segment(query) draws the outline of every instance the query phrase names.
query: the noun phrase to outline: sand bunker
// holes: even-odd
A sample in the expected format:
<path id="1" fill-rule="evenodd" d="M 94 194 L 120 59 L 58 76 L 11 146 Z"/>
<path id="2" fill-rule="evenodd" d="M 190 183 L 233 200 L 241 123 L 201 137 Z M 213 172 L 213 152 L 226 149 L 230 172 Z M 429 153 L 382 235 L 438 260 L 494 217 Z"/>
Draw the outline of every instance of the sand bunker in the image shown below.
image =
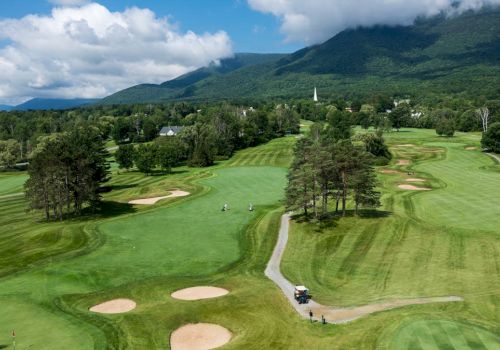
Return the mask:
<path id="1" fill-rule="evenodd" d="M 410 161 L 408 160 L 398 160 L 397 166 L 398 165 L 409 165 L 410 163 Z"/>
<path id="2" fill-rule="evenodd" d="M 407 190 L 422 191 L 428 191 L 432 189 L 430 188 L 422 187 L 418 187 L 411 185 L 402 184 L 397 186 L 401 189 Z"/>
<path id="3" fill-rule="evenodd" d="M 183 191 L 179 190 L 172 190 L 170 195 L 166 196 L 148 198 L 142 199 L 132 200 L 128 202 L 129 204 L 146 205 L 152 205 L 157 203 L 158 201 L 169 198 L 182 197 L 190 195 L 190 193 L 188 192 Z"/>
<path id="4" fill-rule="evenodd" d="M 409 182 L 423 182 L 427 181 L 425 179 L 415 178 L 407 178 L 406 181 Z"/>
<path id="5" fill-rule="evenodd" d="M 136 308 L 136 304 L 133 300 L 127 299 L 114 299 L 94 306 L 89 309 L 90 311 L 98 313 L 109 314 L 113 314 L 124 313 L 132 310 Z"/>
<path id="6" fill-rule="evenodd" d="M 477 147 L 466 147 L 465 150 L 477 150 Z"/>
<path id="7" fill-rule="evenodd" d="M 196 287 L 188 288 L 179 290 L 171 294 L 172 298 L 183 300 L 199 300 L 204 299 L 215 298 L 223 296 L 228 294 L 229 292 L 228 290 L 221 288 L 209 286 L 200 286 Z"/>
<path id="8" fill-rule="evenodd" d="M 231 340 L 232 335 L 230 331 L 223 327 L 215 324 L 200 323 L 196 324 L 189 324 L 175 330 L 171 335 L 170 342 L 172 350 L 205 350 L 214 349 L 223 346 Z"/>

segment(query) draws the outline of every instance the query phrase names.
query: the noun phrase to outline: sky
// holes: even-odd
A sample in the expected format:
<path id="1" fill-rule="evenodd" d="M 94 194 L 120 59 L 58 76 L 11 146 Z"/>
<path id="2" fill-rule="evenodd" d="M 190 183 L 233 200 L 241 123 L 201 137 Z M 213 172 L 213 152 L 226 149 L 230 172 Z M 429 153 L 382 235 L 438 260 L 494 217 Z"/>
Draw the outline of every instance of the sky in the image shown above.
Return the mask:
<path id="1" fill-rule="evenodd" d="M 485 6 L 498 6 L 499 0 L 262 0 L 0 0 L 0 104 L 14 105 L 34 97 L 49 98 L 99 98 L 139 83 L 161 83 L 239 52 L 280 53 L 292 52 L 305 46 L 321 43 L 343 30 L 360 26 L 387 25 L 411 25 L 416 18 L 433 16 L 443 12 L 452 15 L 468 10 L 477 10 Z"/>

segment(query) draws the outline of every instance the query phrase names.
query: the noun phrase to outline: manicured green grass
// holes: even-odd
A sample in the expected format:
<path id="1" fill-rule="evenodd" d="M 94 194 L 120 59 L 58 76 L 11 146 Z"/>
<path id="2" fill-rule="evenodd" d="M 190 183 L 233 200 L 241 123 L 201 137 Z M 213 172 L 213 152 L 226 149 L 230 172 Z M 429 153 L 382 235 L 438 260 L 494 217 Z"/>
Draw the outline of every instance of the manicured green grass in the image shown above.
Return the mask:
<path id="1" fill-rule="evenodd" d="M 403 130 L 403 132 L 386 135 L 394 155 L 394 164 L 400 159 L 411 159 L 410 166 L 393 166 L 405 172 L 416 172 L 410 176 L 404 174 L 380 175 L 383 206 L 376 215 L 372 212 L 361 218 L 353 217 L 334 220 L 328 224 L 319 224 L 294 222 L 282 269 L 290 280 L 308 286 L 316 299 L 325 304 L 342 306 L 359 305 L 381 300 L 431 296 L 458 295 L 465 298 L 465 303 L 457 304 L 413 307 L 387 313 L 405 313 L 406 317 L 398 317 L 382 327 L 394 330 L 383 335 L 391 340 L 399 330 L 397 325 L 413 314 L 408 310 L 415 310 L 415 315 L 427 314 L 428 320 L 415 327 L 415 335 L 409 327 L 401 337 L 413 336 L 426 341 L 418 344 L 395 339 L 394 349 L 444 349 L 448 343 L 446 339 L 431 340 L 438 331 L 432 330 L 432 337 L 421 330 L 445 316 L 467 344 L 474 344 L 473 333 L 464 331 L 480 324 L 486 332 L 499 333 L 500 273 L 498 269 L 500 242 L 498 227 L 500 188 L 500 171 L 490 158 L 478 151 L 464 150 L 467 145 L 477 145 L 476 135 L 461 134 L 451 139 L 438 138 L 431 130 Z M 428 180 L 416 186 L 430 186 L 434 190 L 423 192 L 400 190 L 396 185 L 405 183 L 406 177 L 418 177 Z M 493 348 L 495 336 L 490 336 L 483 345 L 465 347 L 462 343 L 458 348 Z M 366 335 L 377 342 L 389 343 L 377 333 Z M 461 320 L 466 326 L 455 325 Z"/>
<path id="2" fill-rule="evenodd" d="M 16 172 L 11 172 L 7 173 L 0 173 L 0 196 L 10 195 L 11 194 L 23 192 L 23 186 L 28 177 L 24 173 Z"/>
<path id="3" fill-rule="evenodd" d="M 235 336 L 224 349 L 415 349 L 413 338 L 418 338 L 420 349 L 431 349 L 468 344 L 470 348 L 495 348 L 499 328 L 498 235 L 492 224 L 483 224 L 478 219 L 474 231 L 454 222 L 445 208 L 433 210 L 428 223 L 414 203 L 422 197 L 434 196 L 434 192 L 417 193 L 398 190 L 399 175 L 381 175 L 384 208 L 390 215 L 386 217 L 348 218 L 335 222 L 332 227 L 319 227 L 313 224 L 294 224 L 282 271 L 293 280 L 308 284 L 317 300 L 334 305 L 364 304 L 375 300 L 397 297 L 455 294 L 465 296 L 465 303 L 413 306 L 379 313 L 345 325 L 311 324 L 298 316 L 276 286 L 264 276 L 263 271 L 276 241 L 286 180 L 286 167 L 290 162 L 295 137 L 286 137 L 252 149 L 239 152 L 231 159 L 209 169 L 178 168 L 172 175 L 146 176 L 134 171 L 113 173 L 110 192 L 106 193 L 103 213 L 61 223 L 40 221 L 40 213 L 25 213 L 26 203 L 22 197 L 0 198 L 0 348 L 10 345 L 10 331 L 16 328 L 18 349 L 168 349 L 170 332 L 184 324 L 194 322 L 213 322 L 229 328 Z M 411 131 L 388 136 L 391 143 L 418 143 L 424 149 L 443 148 L 447 153 L 423 153 L 395 147 L 396 157 L 420 157 L 413 166 L 418 175 L 430 179 L 426 184 L 444 193 L 448 188 L 446 169 L 419 169 L 454 160 L 447 155 L 451 146 L 459 160 L 461 151 L 457 143 L 477 144 L 476 135 L 463 135 L 444 145 L 424 144 L 444 141 L 429 131 Z M 169 295 L 174 290 L 197 285 L 216 285 L 229 289 L 231 293 L 222 298 L 193 302 L 173 300 Z M 105 316 L 88 312 L 89 306 L 117 297 L 133 298 L 139 306 L 127 314 Z M 468 169 L 481 178 L 494 178 L 500 175 L 492 160 L 476 151 L 467 151 L 464 163 L 477 162 Z M 162 201 L 151 207 L 129 206 L 129 199 L 163 195 L 174 187 L 192 192 L 190 197 Z M 481 193 L 484 205 L 488 203 L 488 193 L 497 193 L 490 188 Z M 224 213 L 219 210 L 226 201 L 232 210 Z M 255 205 L 256 212 L 247 212 L 249 201 Z M 479 213 L 483 220 L 491 219 L 491 213 Z M 446 329 L 447 338 L 437 330 Z M 422 205 L 433 205 L 423 199 Z"/>

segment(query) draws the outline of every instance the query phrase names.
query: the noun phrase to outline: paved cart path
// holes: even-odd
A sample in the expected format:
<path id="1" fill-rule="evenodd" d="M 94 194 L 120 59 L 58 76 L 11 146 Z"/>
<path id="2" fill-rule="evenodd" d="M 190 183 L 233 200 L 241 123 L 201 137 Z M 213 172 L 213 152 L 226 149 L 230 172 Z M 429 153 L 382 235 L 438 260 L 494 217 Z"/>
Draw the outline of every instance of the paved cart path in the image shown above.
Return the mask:
<path id="1" fill-rule="evenodd" d="M 377 312 L 405 306 L 410 305 L 422 304 L 440 302 L 447 302 L 462 301 L 462 297 L 452 296 L 406 299 L 399 299 L 367 305 L 344 308 L 339 308 L 322 305 L 312 300 L 307 304 L 298 304 L 294 298 L 294 284 L 287 280 L 282 274 L 280 270 L 280 264 L 288 239 L 290 215 L 285 213 L 281 219 L 281 224 L 278 239 L 273 253 L 265 270 L 265 275 L 273 281 L 282 291 L 291 304 L 299 314 L 306 318 L 309 318 L 309 311 L 313 312 L 315 320 L 320 320 L 323 314 L 328 323 L 344 323 L 349 322 L 366 315 Z"/>
<path id="2" fill-rule="evenodd" d="M 492 153 L 486 153 L 493 158 L 499 163 L 500 163 L 500 157 Z"/>

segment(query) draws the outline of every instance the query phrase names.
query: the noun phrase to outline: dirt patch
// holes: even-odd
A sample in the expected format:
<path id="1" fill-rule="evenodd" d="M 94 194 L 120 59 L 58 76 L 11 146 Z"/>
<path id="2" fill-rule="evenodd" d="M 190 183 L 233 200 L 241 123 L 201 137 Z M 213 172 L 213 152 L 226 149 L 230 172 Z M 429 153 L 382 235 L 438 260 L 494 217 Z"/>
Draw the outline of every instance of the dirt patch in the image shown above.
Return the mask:
<path id="1" fill-rule="evenodd" d="M 408 178 L 404 181 L 411 182 L 423 182 L 427 181 L 425 179 L 415 178 Z"/>
<path id="2" fill-rule="evenodd" d="M 367 315 L 386 310 L 412 305 L 418 305 L 431 303 L 463 301 L 462 297 L 452 296 L 448 296 L 444 297 L 438 297 L 395 300 L 391 301 L 366 305 L 357 307 L 347 308 L 332 308 L 324 306 L 320 306 L 316 308 L 312 308 L 313 313 L 317 315 L 322 315 L 330 322 L 337 323 L 344 323 L 352 321 L 361 317 Z"/>
<path id="3" fill-rule="evenodd" d="M 179 190 L 172 190 L 170 195 L 166 196 L 148 198 L 142 199 L 132 200 L 128 202 L 129 204 L 142 205 L 151 205 L 155 204 L 159 201 L 164 199 L 171 198 L 182 197 L 190 195 L 190 193 L 188 192 L 183 191 Z"/>
<path id="4" fill-rule="evenodd" d="M 197 300 L 215 298 L 226 295 L 230 292 L 226 289 L 210 286 L 200 286 L 196 287 L 188 288 L 179 290 L 171 294 L 172 298 L 183 300 Z"/>
<path id="5" fill-rule="evenodd" d="M 409 165 L 410 163 L 410 161 L 408 160 L 400 159 L 402 160 L 398 160 L 397 165 Z"/>
<path id="6" fill-rule="evenodd" d="M 171 335 L 170 340 L 171 350 L 205 350 L 214 349 L 223 346 L 231 340 L 232 335 L 230 331 L 223 327 L 215 324 L 201 323 L 196 324 L 188 324 L 175 330 Z"/>
<path id="7" fill-rule="evenodd" d="M 465 150 L 477 150 L 477 147 L 471 147 L 473 146 L 469 147 L 466 147 Z"/>
<path id="8" fill-rule="evenodd" d="M 387 174 L 403 174 L 403 173 L 397 170 L 387 169 L 383 169 L 379 170 L 380 173 Z"/>
<path id="9" fill-rule="evenodd" d="M 113 314 L 124 313 L 132 310 L 136 308 L 136 304 L 133 300 L 127 299 L 114 299 L 94 306 L 89 309 L 90 311 L 98 313 L 109 314 Z"/>
<path id="10" fill-rule="evenodd" d="M 397 144 L 399 145 L 395 145 L 395 147 L 413 147 L 416 145 L 412 144 Z"/>
<path id="11" fill-rule="evenodd" d="M 405 190 L 423 191 L 427 191 L 431 190 L 431 188 L 423 187 L 419 187 L 411 185 L 403 184 L 402 185 L 398 185 L 399 188 Z"/>

